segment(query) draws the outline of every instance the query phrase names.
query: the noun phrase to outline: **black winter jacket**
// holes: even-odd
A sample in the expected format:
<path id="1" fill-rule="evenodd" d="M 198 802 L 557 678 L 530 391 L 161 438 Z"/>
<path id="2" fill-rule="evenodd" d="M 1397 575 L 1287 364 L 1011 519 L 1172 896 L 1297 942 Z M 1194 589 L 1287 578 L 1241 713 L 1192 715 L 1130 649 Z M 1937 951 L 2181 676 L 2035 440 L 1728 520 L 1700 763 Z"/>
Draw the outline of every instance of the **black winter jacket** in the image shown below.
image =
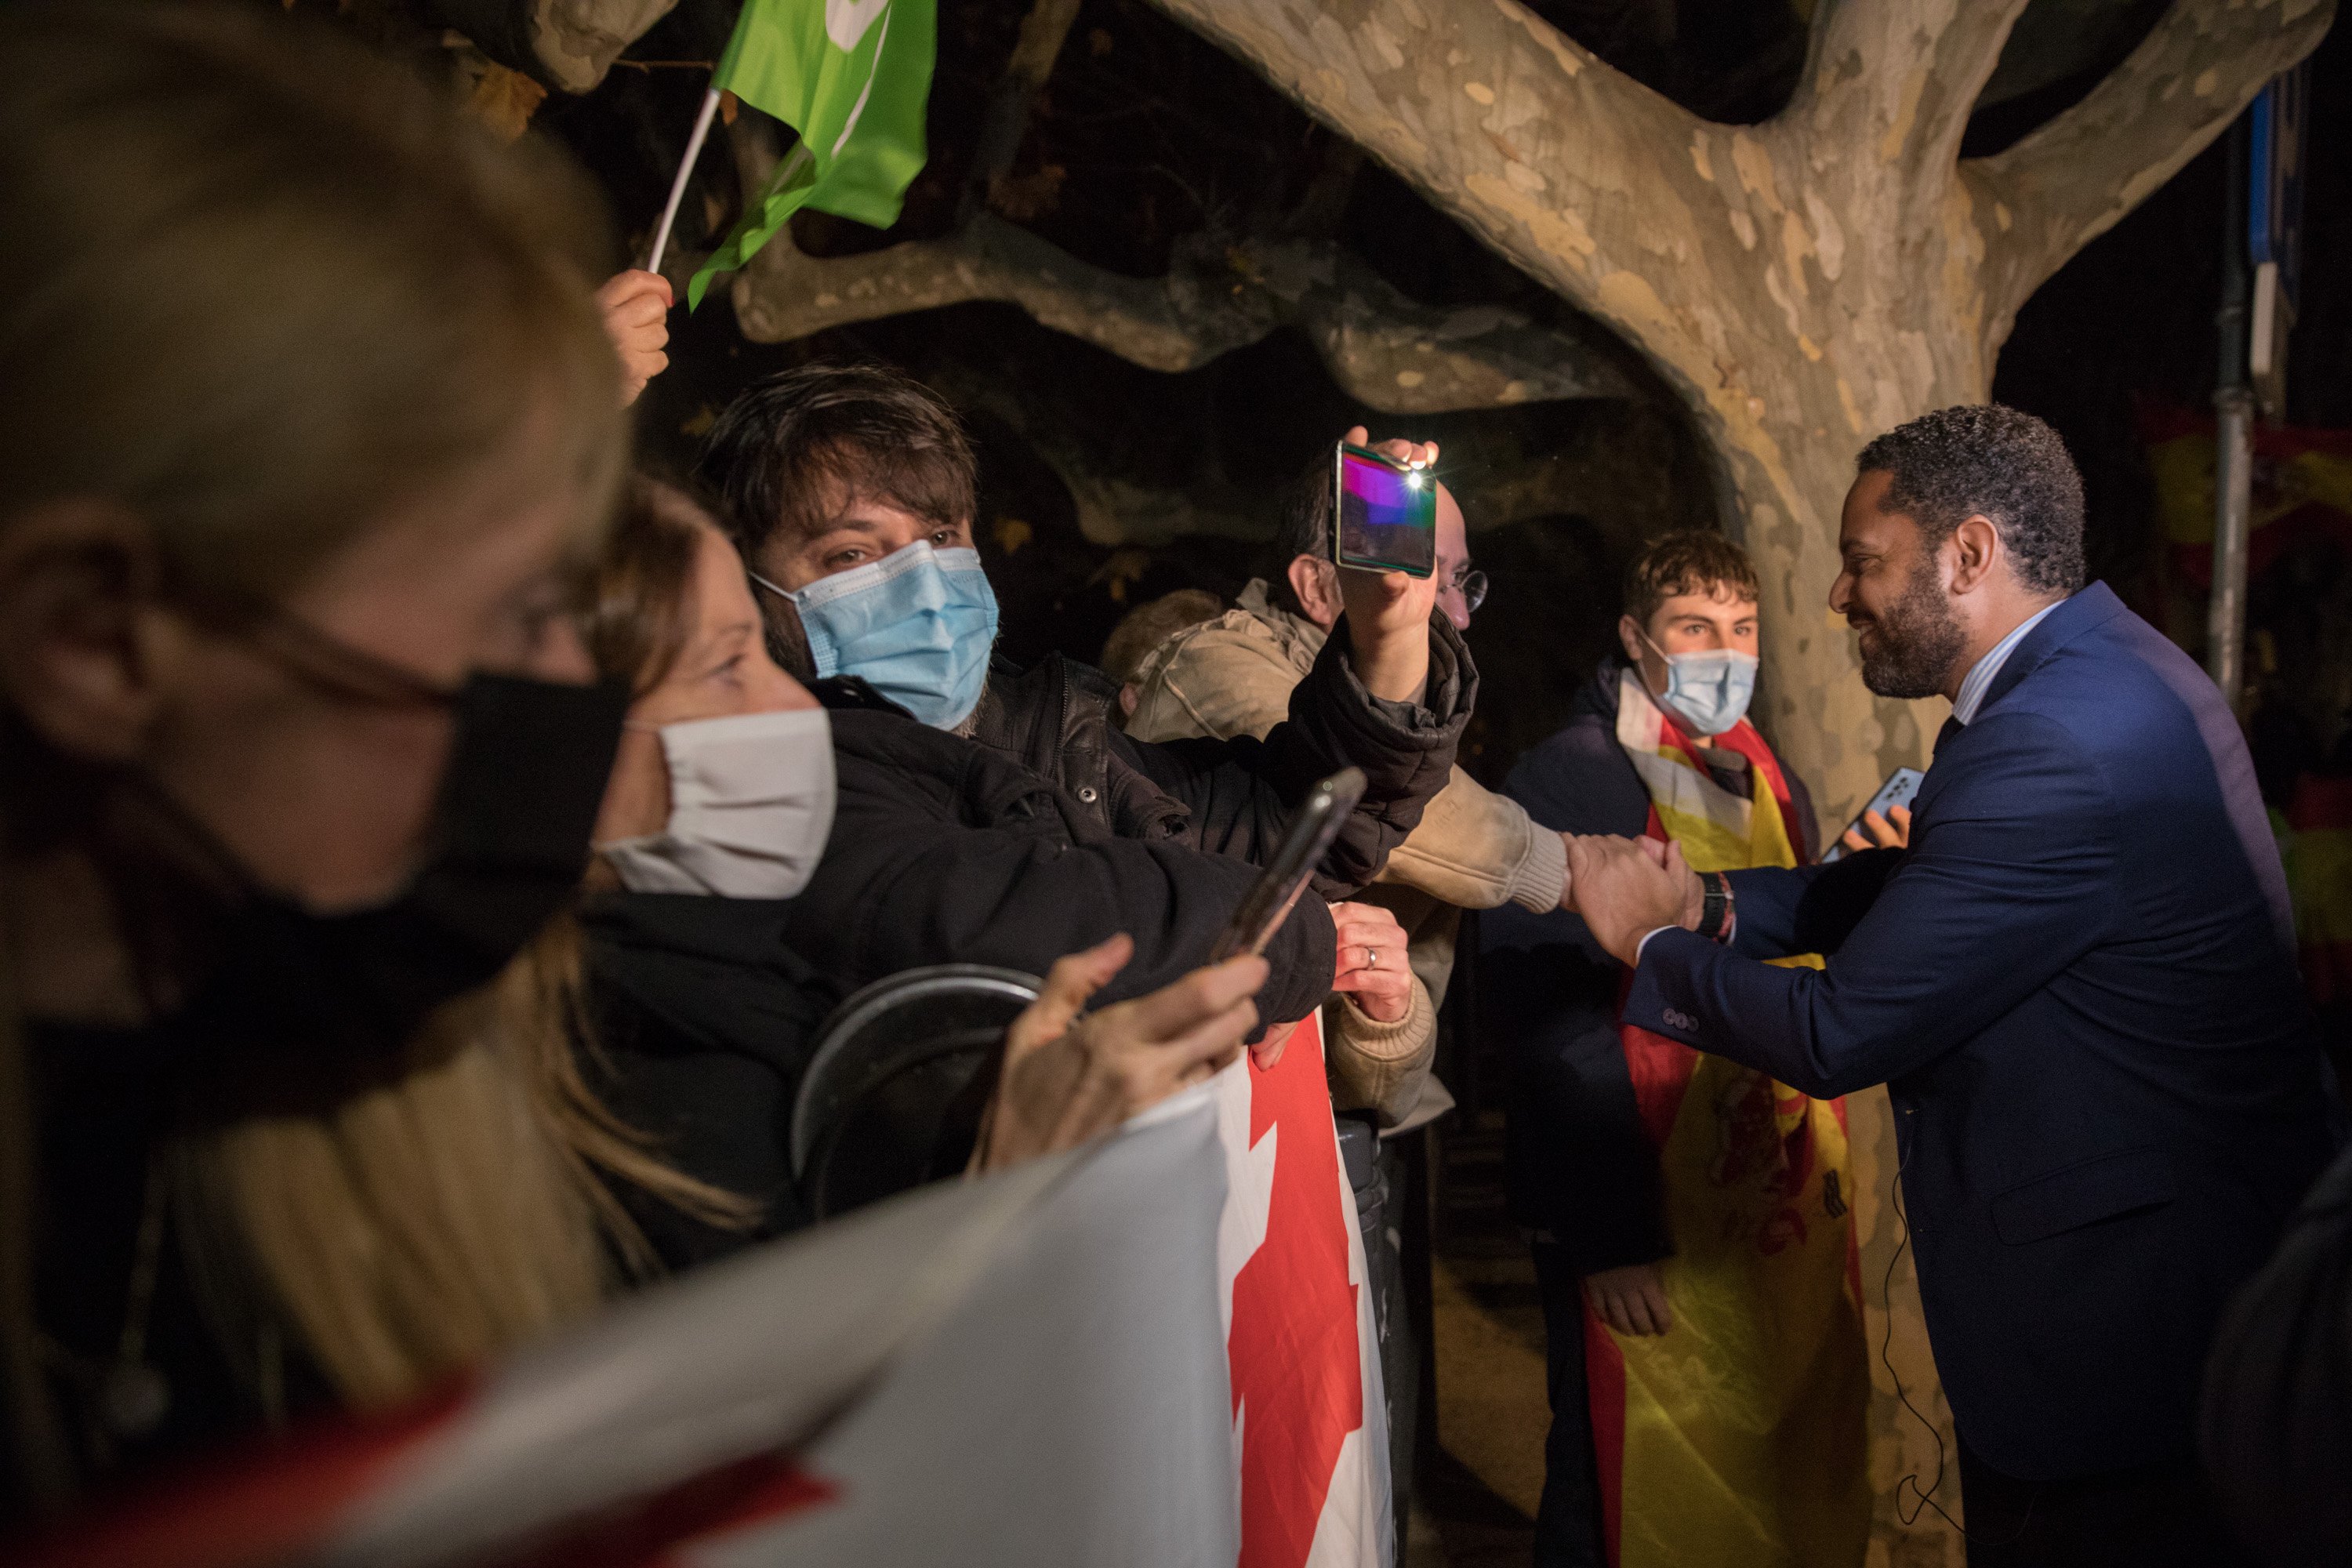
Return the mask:
<path id="1" fill-rule="evenodd" d="M 1477 677 L 1465 643 L 1444 616 L 1433 616 L 1429 684 L 1420 704 L 1386 701 L 1372 696 L 1356 676 L 1343 622 L 1333 630 L 1313 668 L 1292 690 L 1288 719 L 1265 736 L 1147 742 L 1129 737 L 1113 723 L 1118 685 L 1101 671 L 1054 654 L 1025 673 L 1002 662 L 992 669 L 971 738 L 1061 786 L 1103 830 L 1118 837 L 1162 841 L 1255 860 L 1278 842 L 1289 815 L 1316 782 L 1351 764 L 1367 774 L 1365 796 L 1319 868 L 1314 889 L 1326 900 L 1346 899 L 1376 878 L 1391 852 L 1420 822 L 1424 807 L 1447 781 L 1460 735 L 1475 703 Z"/>
<path id="2" fill-rule="evenodd" d="M 1341 654 L 1327 658 L 1268 741 L 1140 745 L 1108 727 L 1108 678 L 1060 658 L 998 685 L 995 715 L 1009 741 L 1025 716 L 1036 732 L 1037 772 L 1012 753 L 920 725 L 853 679 L 815 683 L 831 713 L 838 793 L 834 828 L 809 886 L 788 901 L 625 894 L 592 898 L 583 908 L 606 1103 L 683 1171 L 761 1203 L 763 1218 L 751 1234 L 717 1231 L 638 1194 L 625 1199 L 659 1254 L 677 1268 L 807 1223 L 790 1178 L 789 1117 L 818 1026 L 848 991 L 904 969 L 950 961 L 997 964 L 1043 975 L 1055 960 L 1124 930 L 1136 940 L 1136 955 L 1102 994 L 1108 1003 L 1158 988 L 1199 965 L 1255 875 L 1253 860 L 1277 843 L 1290 807 L 1316 780 L 1352 762 L 1368 773 L 1367 795 L 1326 865 L 1318 890 L 1335 899 L 1371 878 L 1446 776 L 1476 679 L 1449 626 L 1434 648 L 1429 707 L 1380 702 L 1364 690 Z M 1303 1018 L 1326 994 L 1335 962 L 1333 926 L 1319 904 L 1304 903 L 1275 935 L 1259 1011 L 1269 1022 Z"/>
<path id="3" fill-rule="evenodd" d="M 652 1139 L 656 1152 L 677 1169 L 760 1204 L 762 1213 L 749 1231 L 717 1228 L 618 1183 L 622 1200 L 667 1266 L 679 1269 L 724 1256 L 752 1241 L 790 1233 L 811 1222 L 791 1178 L 789 1133 L 794 1100 L 823 1022 L 845 994 L 783 945 L 787 901 L 620 892 L 588 898 L 577 915 L 585 938 L 596 1046 L 587 1061 L 601 1099 L 624 1122 Z"/>
<path id="4" fill-rule="evenodd" d="M 909 967 L 951 962 L 997 964 L 1043 975 L 1055 959 L 1125 931 L 1137 943 L 1132 961 L 1101 994 L 1105 1003 L 1165 986 L 1201 963 L 1255 875 L 1245 856 L 1257 843 L 1239 830 L 1229 840 L 1236 854 L 1203 854 L 1179 837 L 1118 838 L 1075 797 L 992 750 L 919 723 L 891 708 L 835 706 L 853 698 L 840 683 L 820 682 L 817 694 L 831 706 L 838 798 L 829 843 L 808 886 L 786 905 L 780 940 L 845 992 Z M 1336 960 L 1333 926 L 1320 906 L 1303 902 L 1266 950 L 1273 972 L 1257 1005 L 1268 1021 L 1304 1018 L 1326 995 Z"/>

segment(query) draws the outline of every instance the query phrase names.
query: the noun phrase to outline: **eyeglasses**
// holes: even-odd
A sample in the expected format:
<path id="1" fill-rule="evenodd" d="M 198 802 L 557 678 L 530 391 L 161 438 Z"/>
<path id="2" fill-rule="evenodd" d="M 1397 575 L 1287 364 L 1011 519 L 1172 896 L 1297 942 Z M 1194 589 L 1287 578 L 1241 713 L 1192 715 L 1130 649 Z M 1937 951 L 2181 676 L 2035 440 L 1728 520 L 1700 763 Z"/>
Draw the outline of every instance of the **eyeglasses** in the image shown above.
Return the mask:
<path id="1" fill-rule="evenodd" d="M 1485 572 L 1465 565 L 1455 570 L 1447 585 L 1463 595 L 1468 611 L 1475 614 L 1487 596 L 1489 583 Z"/>

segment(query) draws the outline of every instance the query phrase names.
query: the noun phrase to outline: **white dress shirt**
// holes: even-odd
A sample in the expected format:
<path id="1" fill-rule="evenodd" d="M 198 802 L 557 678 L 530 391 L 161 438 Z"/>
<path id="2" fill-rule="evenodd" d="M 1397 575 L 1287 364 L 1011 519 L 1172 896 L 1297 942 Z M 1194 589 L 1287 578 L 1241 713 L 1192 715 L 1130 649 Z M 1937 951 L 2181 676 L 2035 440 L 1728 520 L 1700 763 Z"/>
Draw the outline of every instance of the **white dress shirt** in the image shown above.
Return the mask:
<path id="1" fill-rule="evenodd" d="M 1963 680 L 1953 703 L 1952 718 L 1964 726 L 1973 721 L 1988 691 L 2017 646 L 2026 636 L 2064 601 L 2061 600 L 2051 604 L 2021 622 L 1975 663 Z"/>

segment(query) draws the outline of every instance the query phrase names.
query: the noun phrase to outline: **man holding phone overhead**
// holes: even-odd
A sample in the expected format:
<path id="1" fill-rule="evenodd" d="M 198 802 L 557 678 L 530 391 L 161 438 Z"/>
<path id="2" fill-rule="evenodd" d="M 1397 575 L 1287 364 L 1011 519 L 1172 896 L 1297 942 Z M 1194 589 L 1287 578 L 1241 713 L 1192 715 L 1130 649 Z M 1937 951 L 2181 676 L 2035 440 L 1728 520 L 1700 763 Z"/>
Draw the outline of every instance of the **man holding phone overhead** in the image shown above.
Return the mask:
<path id="1" fill-rule="evenodd" d="M 1374 444 L 1360 426 L 1324 448 L 1288 495 L 1275 539 L 1278 572 L 1249 584 L 1224 616 L 1177 633 L 1146 656 L 1131 679 L 1138 696 L 1127 730 L 1146 740 L 1265 735 L 1287 714 L 1295 691 L 1313 670 L 1345 608 L 1343 558 L 1375 569 L 1388 560 L 1427 574 L 1440 616 L 1455 633 L 1466 633 L 1487 584 L 1470 559 L 1464 514 L 1442 480 L 1436 445 L 1393 439 Z M 1384 905 L 1410 935 L 1413 973 L 1432 1005 L 1442 1001 L 1451 971 L 1458 910 L 1515 900 L 1530 909 L 1555 910 L 1565 893 L 1566 854 L 1559 837 L 1535 825 L 1517 805 L 1481 787 L 1457 766 L 1364 900 Z M 1440 1092 L 1424 1094 L 1435 1022 L 1402 1033 L 1344 1007 L 1326 1020 L 1334 1050 L 1334 1089 L 1348 1108 L 1372 1109 L 1386 1124 L 1420 1120 L 1450 1104 Z M 1407 525 L 1407 536 L 1368 534 L 1366 524 Z"/>

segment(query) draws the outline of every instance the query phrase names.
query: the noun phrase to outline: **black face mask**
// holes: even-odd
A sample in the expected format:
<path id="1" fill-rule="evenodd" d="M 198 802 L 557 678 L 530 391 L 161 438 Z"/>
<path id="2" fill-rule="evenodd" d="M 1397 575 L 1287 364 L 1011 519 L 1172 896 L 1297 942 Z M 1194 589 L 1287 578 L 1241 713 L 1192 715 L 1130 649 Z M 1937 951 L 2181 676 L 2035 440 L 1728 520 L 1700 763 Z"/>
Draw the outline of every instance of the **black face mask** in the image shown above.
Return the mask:
<path id="1" fill-rule="evenodd" d="M 250 889 L 227 914 L 207 945 L 213 959 L 181 1024 L 194 1041 L 235 1052 L 268 1047 L 350 1053 L 353 1068 L 387 1059 L 438 1005 L 491 978 L 574 896 L 587 863 L 592 832 L 614 757 L 629 695 L 617 683 L 585 687 L 477 673 L 448 698 L 457 733 L 442 783 L 427 861 L 404 892 L 381 906 L 322 915 L 274 893 Z"/>

